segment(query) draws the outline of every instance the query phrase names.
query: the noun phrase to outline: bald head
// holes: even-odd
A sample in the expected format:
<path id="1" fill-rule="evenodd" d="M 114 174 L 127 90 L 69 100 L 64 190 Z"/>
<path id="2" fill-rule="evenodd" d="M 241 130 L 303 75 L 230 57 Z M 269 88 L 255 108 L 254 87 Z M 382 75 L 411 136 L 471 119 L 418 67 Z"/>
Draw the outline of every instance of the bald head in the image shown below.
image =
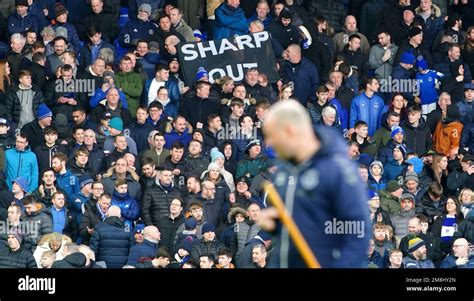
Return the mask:
<path id="1" fill-rule="evenodd" d="M 144 239 L 151 241 L 156 241 L 157 243 L 160 239 L 160 233 L 157 227 L 152 225 L 150 226 L 145 227 L 143 233 Z"/>
<path id="2" fill-rule="evenodd" d="M 296 44 L 292 44 L 287 47 L 286 51 L 288 58 L 289 61 L 293 64 L 297 64 L 301 61 L 302 57 L 302 53 L 301 48 L 299 45 Z"/>
<path id="3" fill-rule="evenodd" d="M 303 130 L 307 131 L 312 129 L 311 121 L 306 109 L 296 100 L 291 99 L 285 102 L 279 102 L 272 106 L 269 111 L 267 117 L 267 123 L 274 121 L 275 125 L 280 128 L 283 128 L 289 126 L 297 128 L 299 130 Z"/>
<path id="4" fill-rule="evenodd" d="M 108 210 L 106 214 L 107 217 L 121 217 L 121 209 L 117 206 L 111 206 Z"/>
<path id="5" fill-rule="evenodd" d="M 345 20 L 345 26 L 347 31 L 352 32 L 356 31 L 357 27 L 357 23 L 356 18 L 352 15 L 348 15 Z"/>

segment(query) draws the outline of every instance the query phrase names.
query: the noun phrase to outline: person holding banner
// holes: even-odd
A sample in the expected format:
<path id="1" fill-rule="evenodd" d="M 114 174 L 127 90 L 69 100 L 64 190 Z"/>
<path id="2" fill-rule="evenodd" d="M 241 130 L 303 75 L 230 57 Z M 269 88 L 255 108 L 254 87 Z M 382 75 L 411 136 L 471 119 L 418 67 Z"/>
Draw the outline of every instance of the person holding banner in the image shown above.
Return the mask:
<path id="1" fill-rule="evenodd" d="M 247 20 L 245 16 L 245 12 L 239 7 L 240 3 L 240 0 L 225 0 L 215 11 L 215 19 L 214 40 L 222 39 L 244 34 L 248 32 L 248 27 Z"/>
<path id="2" fill-rule="evenodd" d="M 301 232 L 303 239 L 290 239 L 288 227 L 277 227 L 275 220 L 280 216 L 277 207 L 271 207 L 262 211 L 258 222 L 264 230 L 270 231 L 274 230 L 281 241 L 278 251 L 280 268 L 302 268 L 306 266 L 303 256 L 297 249 L 306 241 L 312 256 L 317 258 L 322 268 L 361 268 L 368 249 L 371 232 L 371 225 L 366 203 L 366 191 L 353 163 L 347 158 L 345 142 L 330 128 L 320 128 L 314 129 L 306 109 L 294 99 L 283 102 L 278 102 L 270 108 L 263 128 L 267 144 L 273 147 L 282 163 L 278 167 L 273 179 L 275 189 L 280 197 L 284 199 L 286 210 L 291 220 Z"/>

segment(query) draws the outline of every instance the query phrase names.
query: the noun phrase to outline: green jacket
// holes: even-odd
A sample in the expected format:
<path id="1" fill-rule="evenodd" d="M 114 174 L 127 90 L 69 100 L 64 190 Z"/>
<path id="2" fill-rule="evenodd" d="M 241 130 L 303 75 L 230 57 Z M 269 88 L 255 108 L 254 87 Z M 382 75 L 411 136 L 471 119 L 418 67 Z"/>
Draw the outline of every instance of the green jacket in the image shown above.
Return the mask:
<path id="1" fill-rule="evenodd" d="M 381 208 L 390 214 L 391 215 L 393 215 L 398 214 L 401 208 L 400 203 L 398 198 L 391 195 L 391 193 L 385 190 L 380 190 L 379 192 L 380 202 Z"/>
<path id="2" fill-rule="evenodd" d="M 268 157 L 261 153 L 255 158 L 251 159 L 248 154 L 245 154 L 245 157 L 238 162 L 237 166 L 236 177 L 237 179 L 241 177 L 246 175 L 252 180 L 255 176 L 259 174 L 260 171 L 266 170 L 269 166 Z"/>
<path id="3" fill-rule="evenodd" d="M 372 138 L 372 142 L 373 140 L 376 145 L 378 150 L 382 149 L 391 139 L 391 130 L 390 130 L 385 126 L 383 126 L 375 132 L 373 137 Z"/>
<path id="4" fill-rule="evenodd" d="M 128 106 L 128 110 L 129 110 L 134 118 L 136 114 L 136 110 L 139 106 L 140 98 L 144 85 L 144 81 L 142 76 L 138 73 L 132 72 L 126 73 L 120 72 L 116 74 L 115 85 L 119 89 L 125 94 Z"/>

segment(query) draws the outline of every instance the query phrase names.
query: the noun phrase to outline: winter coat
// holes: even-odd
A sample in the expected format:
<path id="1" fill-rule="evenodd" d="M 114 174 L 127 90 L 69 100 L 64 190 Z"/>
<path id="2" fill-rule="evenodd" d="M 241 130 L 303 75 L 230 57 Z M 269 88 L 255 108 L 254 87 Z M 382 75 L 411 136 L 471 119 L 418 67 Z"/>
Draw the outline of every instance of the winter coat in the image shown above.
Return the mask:
<path id="1" fill-rule="evenodd" d="M 96 261 L 105 261 L 107 265 L 107 268 L 122 268 L 127 263 L 129 255 L 129 250 L 132 246 L 133 239 L 133 235 L 125 230 L 123 221 L 118 217 L 108 217 L 105 221 L 97 225 L 92 235 L 89 246 L 96 255 Z"/>
<path id="2" fill-rule="evenodd" d="M 370 51 L 370 45 L 368 41 L 366 36 L 359 32 L 358 32 L 356 28 L 356 31 L 352 32 L 345 30 L 336 34 L 333 38 L 336 53 L 342 52 L 344 48 L 348 43 L 349 39 L 350 36 L 355 34 L 359 35 L 361 39 L 360 48 L 361 52 L 365 55 L 368 55 Z"/>
<path id="3" fill-rule="evenodd" d="M 445 257 L 441 263 L 440 268 L 451 269 L 461 269 L 465 268 L 472 269 L 474 268 L 474 257 L 473 255 L 469 256 L 468 261 L 468 262 L 462 265 L 457 265 L 455 260 L 459 259 L 453 256 L 455 255 L 450 254 Z"/>
<path id="4" fill-rule="evenodd" d="M 34 152 L 36 155 L 38 163 L 38 170 L 40 173 L 44 170 L 51 167 L 52 165 L 52 158 L 55 154 L 60 152 L 66 154 L 67 150 L 65 146 L 61 144 L 56 144 L 51 147 L 46 146 L 45 144 L 42 144 L 37 146 L 34 150 Z"/>
<path id="5" fill-rule="evenodd" d="M 433 143 L 435 150 L 439 153 L 444 155 L 449 156 L 451 149 L 459 147 L 460 145 L 462 130 L 464 125 L 458 121 L 455 121 L 447 123 L 440 121 L 436 127 L 435 131 L 433 134 Z"/>
<path id="6" fill-rule="evenodd" d="M 20 115 L 22 111 L 20 100 L 17 93 L 20 87 L 16 85 L 7 95 L 5 106 L 6 108 L 7 119 L 14 122 L 20 122 Z M 35 86 L 32 87 L 33 94 L 32 109 L 34 114 L 35 114 L 40 104 L 43 103 L 43 95 L 39 88 Z"/>
<path id="7" fill-rule="evenodd" d="M 361 34 L 362 32 L 366 36 L 369 42 L 372 43 L 377 40 L 377 26 L 373 25 L 379 24 L 383 11 L 387 5 L 386 1 L 372 0 L 367 1 L 363 1 L 366 2 L 362 5 L 359 26 Z M 393 37 L 392 40 L 393 43 Z"/>
<path id="8" fill-rule="evenodd" d="M 230 38 L 236 35 L 242 35 L 248 32 L 248 26 L 244 11 L 240 7 L 234 8 L 224 2 L 214 11 L 215 17 L 214 40 L 218 40 L 226 38 Z"/>
<path id="9" fill-rule="evenodd" d="M 415 236 L 421 239 L 426 243 L 427 255 L 427 259 L 433 261 L 436 267 L 440 263 L 443 257 L 440 246 L 439 239 L 435 237 L 430 234 L 424 234 L 420 232 Z M 413 235 L 407 235 L 400 240 L 399 248 L 402 252 L 404 257 L 409 255 L 408 251 L 409 247 L 409 241 Z"/>
<path id="10" fill-rule="evenodd" d="M 417 260 L 410 255 L 408 257 L 404 257 L 402 263 L 403 261 L 404 268 L 409 269 L 423 269 L 434 268 L 434 265 L 432 261 L 430 260 Z"/>
<path id="11" fill-rule="evenodd" d="M 135 119 L 133 122 L 128 125 L 129 136 L 135 141 L 137 147 L 137 151 L 139 154 L 143 151 L 148 148 L 148 141 L 147 141 L 149 133 L 154 130 L 154 126 L 149 123 L 145 122 L 144 124 L 139 124 Z"/>
<path id="12" fill-rule="evenodd" d="M 183 104 L 182 108 L 180 112 L 186 119 L 193 128 L 196 128 L 196 124 L 200 121 L 203 125 L 207 123 L 207 117 L 211 114 L 219 114 L 219 104 L 217 100 L 207 99 L 202 99 L 196 95 L 190 99 L 186 100 Z"/>
<path id="13" fill-rule="evenodd" d="M 56 177 L 57 187 L 63 190 L 66 194 L 67 199 L 68 201 L 72 201 L 72 197 L 80 192 L 80 189 L 79 182 L 78 178 L 74 175 L 68 170 L 67 170 L 65 174 L 56 174 Z"/>
<path id="14" fill-rule="evenodd" d="M 38 186 L 38 165 L 36 156 L 31 150 L 29 146 L 26 146 L 25 150 L 19 151 L 15 148 L 11 148 L 5 152 L 6 174 L 7 187 L 11 190 L 12 186 L 12 181 L 21 176 L 25 177 L 28 182 L 28 192 L 34 191 Z"/>
<path id="15" fill-rule="evenodd" d="M 347 43 L 343 48 L 343 50 L 338 54 L 341 55 L 344 59 L 344 61 L 350 65 L 354 71 L 356 71 L 359 77 L 359 78 L 363 80 L 367 75 L 367 73 L 368 65 L 367 67 L 368 58 L 366 54 L 362 53 L 361 49 L 356 50 L 358 51 L 353 51 L 349 49 L 349 45 Z M 355 91 L 358 92 L 358 89 Z M 346 83 L 347 85 L 347 81 L 346 79 Z"/>
<path id="16" fill-rule="evenodd" d="M 112 196 L 111 206 L 118 206 L 121 210 L 121 216 L 124 221 L 126 227 L 128 226 L 130 230 L 134 228 L 134 223 L 140 216 L 140 207 L 136 199 L 132 197 L 127 193 L 119 193 L 115 189 Z"/>
<path id="17" fill-rule="evenodd" d="M 185 158 L 185 166 L 184 175 L 187 177 L 194 175 L 200 175 L 205 171 L 206 171 L 209 165 L 210 161 L 211 160 L 207 157 L 200 156 L 196 158 L 194 158 L 189 155 Z"/>
<path id="18" fill-rule="evenodd" d="M 364 92 L 362 94 L 354 98 L 352 101 L 350 112 L 350 128 L 353 128 L 357 120 L 365 121 L 368 125 L 368 135 L 373 136 L 377 129 L 381 128 L 382 120 L 382 115 L 386 110 L 385 105 L 383 99 L 378 96 L 374 94 L 370 99 Z"/>
<path id="19" fill-rule="evenodd" d="M 142 199 L 142 195 L 141 188 L 138 182 L 133 179 L 130 173 L 127 173 L 125 179 L 127 182 L 129 195 L 139 201 Z M 114 191 L 115 183 L 115 182 L 118 178 L 115 172 L 111 175 L 112 176 L 103 179 L 102 182 L 104 186 L 104 191 L 107 193 L 112 195 Z"/>
<path id="20" fill-rule="evenodd" d="M 308 101 L 308 100 L 314 96 L 320 81 L 318 72 L 316 66 L 308 59 L 303 57 L 299 64 L 293 64 L 288 61 L 284 64 L 282 72 L 282 78 L 284 83 L 288 83 L 293 82 L 294 86 L 294 92 L 293 96 L 305 107 Z"/>
<path id="21" fill-rule="evenodd" d="M 104 49 L 108 49 L 114 53 L 114 58 L 116 54 L 114 46 L 108 43 L 103 40 L 101 40 L 98 45 L 92 45 L 89 40 L 89 42 L 85 44 L 83 48 L 78 49 L 77 52 L 79 52 L 79 63 L 82 68 L 85 68 L 89 66 L 94 63 L 93 56 L 93 51 L 98 53 L 99 54 L 100 50 Z M 99 56 L 97 54 L 96 60 Z"/>
<path id="22" fill-rule="evenodd" d="M 164 87 L 167 89 L 169 98 L 171 101 L 170 103 L 176 105 L 174 106 L 179 107 L 180 103 L 180 93 L 179 88 L 177 83 L 174 79 L 170 77 L 168 81 L 166 81 Z M 153 78 L 149 78 L 145 83 L 141 99 L 142 104 L 149 104 L 149 100 L 148 96 L 150 87 L 153 81 L 157 81 L 156 80 L 153 76 Z"/>
<path id="23" fill-rule="evenodd" d="M 183 15 L 183 19 L 191 28 L 195 29 L 202 28 L 202 24 L 201 24 L 200 20 L 204 18 L 205 14 L 204 15 L 205 5 L 206 7 L 205 1 L 201 0 L 177 0 L 177 5 L 183 12 L 187 12 Z"/>
<path id="24" fill-rule="evenodd" d="M 52 266 L 53 269 L 61 269 L 84 268 L 86 264 L 87 259 L 85 255 L 84 254 L 80 252 L 76 252 L 68 255 L 61 260 L 55 261 Z"/>
<path id="25" fill-rule="evenodd" d="M 118 23 L 114 15 L 105 10 L 97 14 L 91 11 L 87 15 L 78 25 L 77 30 L 78 28 L 79 35 L 82 41 L 88 41 L 87 31 L 91 26 L 95 26 L 99 29 L 102 34 L 102 38 L 108 42 L 112 42 L 119 36 L 120 30 Z"/>
<path id="26" fill-rule="evenodd" d="M 7 247 L 0 249 L 0 269 L 11 268 L 19 269 L 32 268 L 32 269 L 37 268 L 36 262 L 31 252 L 27 250 L 22 247 L 16 251 L 12 251 L 9 247 L 5 246 Z"/>
<path id="27" fill-rule="evenodd" d="M 474 218 L 471 213 L 470 216 L 460 223 L 458 227 L 458 231 L 454 233 L 453 240 L 454 240 L 458 238 L 465 238 L 470 244 L 474 243 Z"/>
<path id="28" fill-rule="evenodd" d="M 294 44 L 299 44 L 300 40 L 299 31 L 298 27 L 292 24 L 285 26 L 282 24 L 280 20 L 275 20 L 269 25 L 268 30 L 272 39 L 277 46 L 277 48 L 286 49 L 289 45 Z"/>
<path id="29" fill-rule="evenodd" d="M 415 216 L 415 208 L 411 209 L 413 210 L 408 211 L 400 210 L 399 213 L 395 214 L 396 215 L 391 215 L 390 219 L 394 228 L 394 235 L 400 239 L 408 235 L 408 224 L 409 220 Z"/>
<path id="30" fill-rule="evenodd" d="M 210 254 L 214 256 L 214 258 L 217 258 L 218 250 L 224 246 L 221 242 L 215 239 L 213 241 L 209 242 L 204 241 L 204 237 L 198 243 L 194 244 L 192 249 L 191 254 L 192 259 L 196 262 L 199 262 L 200 258 L 200 256 L 206 254 Z"/>
<path id="31" fill-rule="evenodd" d="M 420 118 L 419 124 L 416 128 L 412 126 L 409 122 L 405 122 L 402 126 L 404 133 L 404 138 L 406 142 L 406 146 L 413 151 L 418 154 L 424 154 L 431 147 L 432 143 L 431 134 L 430 129 L 426 125 L 424 118 Z"/>
<path id="32" fill-rule="evenodd" d="M 89 150 L 89 155 L 88 164 L 91 171 L 93 175 L 96 175 L 104 171 L 105 167 L 104 168 L 105 156 L 104 152 L 99 148 L 99 146 L 95 143 L 94 142 L 92 149 L 93 150 Z"/>
<path id="33" fill-rule="evenodd" d="M 116 79 L 115 83 L 117 88 L 121 89 L 126 96 L 128 106 L 130 111 L 134 115 L 138 106 L 140 102 L 140 97 L 142 93 L 143 87 L 144 85 L 142 76 L 138 73 L 132 72 L 127 73 L 121 72 L 116 73 Z M 130 123 L 131 119 L 130 121 L 125 124 Z"/>
<path id="34" fill-rule="evenodd" d="M 471 100 L 469 103 L 466 99 L 463 99 L 463 100 L 455 104 L 458 108 L 461 116 L 460 121 L 466 126 L 468 122 L 474 122 L 473 117 L 474 116 L 472 112 L 474 111 L 474 101 Z"/>
<path id="35" fill-rule="evenodd" d="M 428 193 L 427 193 L 423 199 L 422 200 L 421 204 L 417 204 L 416 213 L 425 215 L 429 220 L 429 225 L 431 226 L 432 225 L 434 221 L 434 217 L 442 215 L 446 207 L 446 202 L 447 202 L 446 198 L 442 196 L 440 200 L 437 203 L 437 207 L 435 206 Z"/>
<path id="36" fill-rule="evenodd" d="M 33 223 L 38 230 L 37 233 L 29 233 L 25 235 L 25 239 L 31 244 L 31 250 L 34 251 L 39 242 L 44 235 L 48 234 L 53 232 L 52 223 L 52 219 L 51 212 L 43 206 L 35 212 L 32 212 L 31 215 L 23 215 L 21 218 L 22 221 L 25 222 Z"/>
<path id="37" fill-rule="evenodd" d="M 169 150 L 170 150 L 174 142 L 178 141 L 182 143 L 186 149 L 192 139 L 192 135 L 190 134 L 191 130 L 188 128 L 186 128 L 183 133 L 179 133 L 174 129 L 172 129 L 169 133 L 165 133 L 164 135 L 165 139 L 166 142 L 164 147 Z"/>
<path id="38" fill-rule="evenodd" d="M 345 16 L 347 15 L 344 5 L 344 1 L 340 0 L 336 1 L 330 0 L 322 0 L 318 1 L 307 1 L 306 8 L 309 16 L 313 16 L 320 15 L 324 17 L 331 26 L 337 32 L 341 31 L 343 28 Z"/>
<path id="39" fill-rule="evenodd" d="M 127 263 L 127 265 L 129 265 L 136 266 L 141 258 L 153 258 L 157 255 L 158 244 L 145 239 L 143 242 L 135 245 L 130 249 L 129 256 Z M 161 227 L 160 230 L 161 232 Z"/>
<path id="40" fill-rule="evenodd" d="M 317 128 L 316 133 L 321 143 L 321 147 L 313 157 L 304 163 L 295 166 L 289 162 L 282 163 L 274 176 L 276 188 L 280 195 L 285 196 L 285 203 L 294 220 L 313 251 L 318 255 L 318 259 L 322 267 L 360 267 L 363 260 L 367 255 L 367 249 L 369 237 L 359 238 L 348 235 L 343 236 L 327 235 L 324 224 L 328 221 L 342 218 L 346 219 L 364 221 L 366 234 L 370 232 L 370 222 L 367 207 L 367 193 L 359 181 L 352 181 L 349 174 L 357 174 L 355 165 L 346 158 L 346 145 L 342 139 L 333 134 L 332 130 L 324 128 Z M 296 248 L 286 235 L 277 234 L 281 239 L 280 254 L 288 254 L 288 257 L 283 257 L 279 266 L 293 268 L 306 266 Z M 337 258 L 333 257 L 334 252 L 340 254 Z M 316 203 L 314 196 L 318 196 Z M 294 185 L 288 185 L 289 181 Z"/>
<path id="41" fill-rule="evenodd" d="M 144 192 L 142 206 L 142 218 L 146 225 L 158 225 L 161 220 L 167 218 L 170 213 L 169 211 L 171 202 L 175 198 L 180 197 L 180 193 L 177 189 L 173 187 L 169 193 L 163 186 L 158 182 Z"/>
<path id="42" fill-rule="evenodd" d="M 79 233 L 84 244 L 89 245 L 91 235 L 87 231 L 87 227 L 91 228 L 95 228 L 97 224 L 98 224 L 102 221 L 102 217 L 98 210 L 96 202 L 89 200 L 84 206 L 85 210 L 83 215 L 81 221 L 79 228 Z M 105 218 L 105 213 L 104 216 Z"/>
<path id="43" fill-rule="evenodd" d="M 398 50 L 398 46 L 394 44 L 390 44 L 389 48 L 392 54 L 389 60 L 383 62 L 382 58 L 384 55 L 386 50 L 378 43 L 371 48 L 369 56 L 369 60 L 368 64 L 370 69 L 374 69 L 376 79 L 388 79 L 391 75 L 393 70 L 394 58 Z M 376 2 L 381 2 L 380 0 Z"/>
<path id="44" fill-rule="evenodd" d="M 165 246 L 170 250 L 174 250 L 174 239 L 176 235 L 178 228 L 185 222 L 185 218 L 183 214 L 181 214 L 173 220 L 170 215 L 168 218 L 162 219 L 159 222 L 157 226 L 160 231 L 161 235 L 160 241 L 159 243 L 159 247 Z"/>
<path id="45" fill-rule="evenodd" d="M 64 227 L 60 233 L 66 235 L 70 238 L 74 240 L 75 240 L 77 234 L 78 226 L 79 226 L 74 220 L 74 218 L 70 210 L 64 207 L 63 209 L 59 211 L 63 214 L 64 214 L 65 222 Z M 55 212 L 59 212 L 52 206 L 48 207 L 48 209 L 51 213 L 52 231 L 54 231 L 55 217 Z"/>
<path id="46" fill-rule="evenodd" d="M 385 190 L 381 190 L 380 192 L 379 190 L 380 201 L 380 205 L 382 209 L 392 215 L 398 214 L 400 210 L 400 207 L 399 198 L 398 198 L 394 196 L 389 192 Z"/>
<path id="47" fill-rule="evenodd" d="M 423 29 L 423 39 L 427 44 L 427 46 L 431 49 L 436 38 L 438 33 L 442 31 L 444 23 L 444 19 L 441 15 L 441 9 L 436 5 L 432 3 L 431 10 L 431 15 L 425 20 L 420 14 L 422 9 L 418 6 L 415 10 L 415 20 L 419 21 L 424 24 Z"/>
<path id="48" fill-rule="evenodd" d="M 246 175 L 252 180 L 255 176 L 259 174 L 260 171 L 266 170 L 269 166 L 268 157 L 261 152 L 258 156 L 252 159 L 247 153 L 244 158 L 245 159 L 240 160 L 237 165 L 236 178 L 239 178 Z"/>
<path id="49" fill-rule="evenodd" d="M 38 22 L 35 16 L 34 16 L 29 13 L 26 16 L 22 17 L 16 12 L 14 13 L 8 17 L 8 33 L 10 36 L 16 33 L 23 33 L 30 29 L 34 30 L 38 35 L 39 33 L 39 27 Z"/>

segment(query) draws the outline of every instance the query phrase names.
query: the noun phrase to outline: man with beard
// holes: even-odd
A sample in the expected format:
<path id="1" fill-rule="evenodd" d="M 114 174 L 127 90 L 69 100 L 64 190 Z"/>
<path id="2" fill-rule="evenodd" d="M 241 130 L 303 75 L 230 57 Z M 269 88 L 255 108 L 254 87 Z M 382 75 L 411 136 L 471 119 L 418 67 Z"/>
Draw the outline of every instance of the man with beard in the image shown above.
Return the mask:
<path id="1" fill-rule="evenodd" d="M 426 243 L 420 238 L 416 237 L 409 241 L 409 250 L 408 248 L 409 255 L 403 259 L 403 263 L 406 268 L 434 268 L 433 262 L 427 258 L 427 254 Z"/>

